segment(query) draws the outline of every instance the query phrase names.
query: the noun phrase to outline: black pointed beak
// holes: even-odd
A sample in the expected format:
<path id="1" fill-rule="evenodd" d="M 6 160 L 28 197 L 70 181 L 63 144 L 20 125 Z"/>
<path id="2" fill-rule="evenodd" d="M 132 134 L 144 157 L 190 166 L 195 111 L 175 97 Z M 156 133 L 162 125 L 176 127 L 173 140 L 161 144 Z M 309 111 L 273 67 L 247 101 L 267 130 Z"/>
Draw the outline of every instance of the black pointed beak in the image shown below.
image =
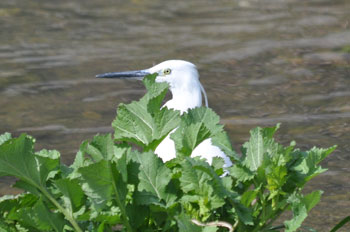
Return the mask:
<path id="1" fill-rule="evenodd" d="M 97 78 L 111 78 L 128 79 L 133 79 L 142 80 L 145 76 L 150 74 L 151 73 L 147 70 L 136 70 L 138 71 L 134 71 L 116 72 L 112 72 L 101 74 L 96 75 Z"/>

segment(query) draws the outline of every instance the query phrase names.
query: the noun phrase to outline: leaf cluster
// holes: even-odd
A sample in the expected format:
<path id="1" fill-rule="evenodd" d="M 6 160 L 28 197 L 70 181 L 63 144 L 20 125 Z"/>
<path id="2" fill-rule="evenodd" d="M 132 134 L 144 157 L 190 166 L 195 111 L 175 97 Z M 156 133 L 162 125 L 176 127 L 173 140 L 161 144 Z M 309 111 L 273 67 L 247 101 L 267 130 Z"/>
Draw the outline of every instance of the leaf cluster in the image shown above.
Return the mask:
<path id="1" fill-rule="evenodd" d="M 17 138 L 13 138 L 7 133 L 0 136 L 0 176 L 15 176 L 18 180 L 14 187 L 24 189 L 23 193 L 15 196 L 7 195 L 0 198 L 0 231 L 178 231 L 276 231 L 280 228 L 290 231 L 297 231 L 310 210 L 319 202 L 322 193 L 319 189 L 306 195 L 301 194 L 304 185 L 314 177 L 325 171 L 319 164 L 335 147 L 325 149 L 313 148 L 307 152 L 296 149 L 294 141 L 287 148 L 276 142 L 273 137 L 279 126 L 268 128 L 256 128 L 252 130 L 250 140 L 243 145 L 240 156 L 233 150 L 227 135 L 219 121 L 219 117 L 209 108 L 195 108 L 182 115 L 177 111 L 161 108 L 161 104 L 168 89 L 167 83 L 155 83 L 155 76 L 149 76 L 143 81 L 148 91 L 146 95 L 138 101 L 127 104 L 122 104 L 118 107 L 117 116 L 113 123 L 115 134 L 97 135 L 90 141 L 83 142 L 75 158 L 74 163 L 68 166 L 60 162 L 59 151 L 51 150 L 34 151 L 34 138 L 24 134 Z M 204 159 L 190 156 L 195 147 L 208 138 L 229 156 L 234 165 L 228 168 L 224 168 L 224 161 L 220 158 L 214 158 L 210 166 Z M 175 143 L 177 157 L 165 163 L 154 154 L 154 150 L 165 137 L 175 130 L 171 137 Z M 292 212 L 292 217 L 281 226 L 273 224 L 280 214 L 288 210 Z"/>

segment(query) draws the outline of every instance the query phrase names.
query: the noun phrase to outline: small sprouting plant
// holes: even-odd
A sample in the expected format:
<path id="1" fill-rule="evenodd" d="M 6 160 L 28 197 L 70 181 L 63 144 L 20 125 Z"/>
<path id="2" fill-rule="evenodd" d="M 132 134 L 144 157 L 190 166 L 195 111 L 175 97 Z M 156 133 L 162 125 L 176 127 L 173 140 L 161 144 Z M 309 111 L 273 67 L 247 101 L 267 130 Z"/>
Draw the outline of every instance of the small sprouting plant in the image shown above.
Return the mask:
<path id="1" fill-rule="evenodd" d="M 293 141 L 286 147 L 276 142 L 273 137 L 279 125 L 271 128 L 256 128 L 250 131 L 251 137 L 243 146 L 239 156 L 232 148 L 228 137 L 219 122 L 219 117 L 211 109 L 202 107 L 193 109 L 182 115 L 177 111 L 160 107 L 168 88 L 166 83 L 155 83 L 155 75 L 145 77 L 144 83 L 148 91 L 141 100 L 127 104 L 122 104 L 118 107 L 117 116 L 113 123 L 115 134 L 97 135 L 90 141 L 83 142 L 72 165 L 68 166 L 60 162 L 59 151 L 51 150 L 34 151 L 34 138 L 24 134 L 17 138 L 12 138 L 8 132 L 0 136 L 0 176 L 13 176 L 19 178 L 14 187 L 25 190 L 21 195 L 7 195 L 0 198 L 0 231 L 129 231 L 201 231 L 205 232 L 224 231 L 249 232 L 260 231 L 296 231 L 301 225 L 310 210 L 319 202 L 322 192 L 318 189 L 304 196 L 301 192 L 306 183 L 325 170 L 318 164 L 333 151 L 335 146 L 327 149 L 313 148 L 308 151 L 302 151 L 296 148 Z M 211 166 L 204 159 L 190 157 L 192 151 L 201 141 L 212 137 L 212 142 L 223 150 L 232 160 L 234 165 L 224 170 L 222 158 L 214 158 Z M 176 127 L 176 131 L 171 137 L 175 143 L 177 157 L 165 163 L 153 153 L 157 145 Z M 293 216 L 281 225 L 276 225 L 275 220 L 285 211 L 291 211 Z"/>

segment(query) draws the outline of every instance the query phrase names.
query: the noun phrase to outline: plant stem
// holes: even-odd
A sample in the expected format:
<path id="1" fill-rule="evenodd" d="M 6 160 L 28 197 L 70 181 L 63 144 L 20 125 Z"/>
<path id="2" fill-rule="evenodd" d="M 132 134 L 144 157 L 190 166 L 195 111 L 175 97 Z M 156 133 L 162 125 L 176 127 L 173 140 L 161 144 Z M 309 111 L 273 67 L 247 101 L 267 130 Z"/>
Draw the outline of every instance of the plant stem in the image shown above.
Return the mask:
<path id="1" fill-rule="evenodd" d="M 66 218 L 71 224 L 75 230 L 75 231 L 79 232 L 83 232 L 81 228 L 80 228 L 78 224 L 70 214 L 56 201 L 46 189 L 41 187 L 40 189 L 43 194 L 58 208 L 58 210 L 62 212 Z"/>
<path id="2" fill-rule="evenodd" d="M 25 181 L 34 186 L 42 192 L 57 208 L 61 213 L 63 213 L 66 218 L 71 224 L 75 230 L 75 231 L 79 232 L 83 232 L 81 228 L 80 228 L 78 224 L 72 216 L 59 204 L 43 186 L 37 184 L 33 181 L 27 178 L 23 178 Z"/>
<path id="3" fill-rule="evenodd" d="M 278 226 L 277 226 L 269 228 L 269 230 L 275 230 L 279 229 L 283 229 L 286 227 L 284 225 L 280 225 Z"/>
<path id="4" fill-rule="evenodd" d="M 239 221 L 237 220 L 233 226 L 233 231 L 235 231 L 237 226 L 238 226 Z"/>
<path id="5" fill-rule="evenodd" d="M 131 232 L 133 231 L 131 226 L 127 217 L 126 210 L 123 203 L 122 203 L 120 198 L 116 187 L 114 178 L 113 177 L 112 185 L 114 190 L 117 203 L 121 211 L 124 223 L 126 227 L 127 231 Z M 112 169 L 111 164 L 109 164 L 109 167 L 111 171 Z"/>
<path id="6" fill-rule="evenodd" d="M 271 220 L 264 226 L 265 228 L 270 226 L 275 220 L 279 218 L 280 215 L 284 212 L 288 205 L 287 204 L 284 208 L 276 212 L 274 215 L 270 216 Z"/>
<path id="7" fill-rule="evenodd" d="M 213 227 L 214 226 L 225 227 L 230 230 L 229 231 L 229 232 L 233 232 L 234 231 L 234 227 L 230 224 L 227 222 L 221 221 L 217 221 L 205 223 L 203 223 L 195 219 L 190 220 L 195 224 L 199 226 L 209 226 Z"/>

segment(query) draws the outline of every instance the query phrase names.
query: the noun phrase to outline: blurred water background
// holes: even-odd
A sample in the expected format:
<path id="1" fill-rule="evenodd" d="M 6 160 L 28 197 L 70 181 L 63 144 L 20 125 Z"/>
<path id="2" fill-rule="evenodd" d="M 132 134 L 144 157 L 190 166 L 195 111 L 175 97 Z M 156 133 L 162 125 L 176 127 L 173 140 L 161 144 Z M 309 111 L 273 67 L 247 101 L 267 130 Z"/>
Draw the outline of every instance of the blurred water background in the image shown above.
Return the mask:
<path id="1" fill-rule="evenodd" d="M 314 179 L 306 190 L 321 189 L 325 191 L 321 202 L 311 213 L 304 225 L 313 227 L 321 231 L 327 231 L 350 212 L 350 0 L 344 0 L 188 0 L 184 1 L 138 0 L 108 0 L 46 1 L 0 0 L 0 133 L 7 131 L 15 136 L 25 132 L 37 138 L 36 148 L 56 149 L 61 151 L 63 163 L 70 164 L 82 140 L 93 138 L 93 134 L 112 132 L 111 123 L 115 116 L 115 109 L 119 103 L 138 99 L 146 92 L 141 82 L 95 79 L 95 75 L 104 72 L 143 69 L 167 59 L 183 59 L 195 63 L 199 68 L 202 83 L 208 94 L 210 106 L 221 116 L 236 150 L 249 136 L 249 129 L 258 126 L 271 126 L 281 121 L 282 125 L 277 137 L 279 142 L 286 144 L 295 139 L 299 148 L 306 149 L 316 146 L 327 147 L 337 144 L 339 149 L 322 163 L 329 171 Z M 16 193 L 15 189 L 8 188 L 14 180 L 10 178 L 0 178 L 0 195 Z M 342 231 L 349 231 L 349 226 Z"/>

